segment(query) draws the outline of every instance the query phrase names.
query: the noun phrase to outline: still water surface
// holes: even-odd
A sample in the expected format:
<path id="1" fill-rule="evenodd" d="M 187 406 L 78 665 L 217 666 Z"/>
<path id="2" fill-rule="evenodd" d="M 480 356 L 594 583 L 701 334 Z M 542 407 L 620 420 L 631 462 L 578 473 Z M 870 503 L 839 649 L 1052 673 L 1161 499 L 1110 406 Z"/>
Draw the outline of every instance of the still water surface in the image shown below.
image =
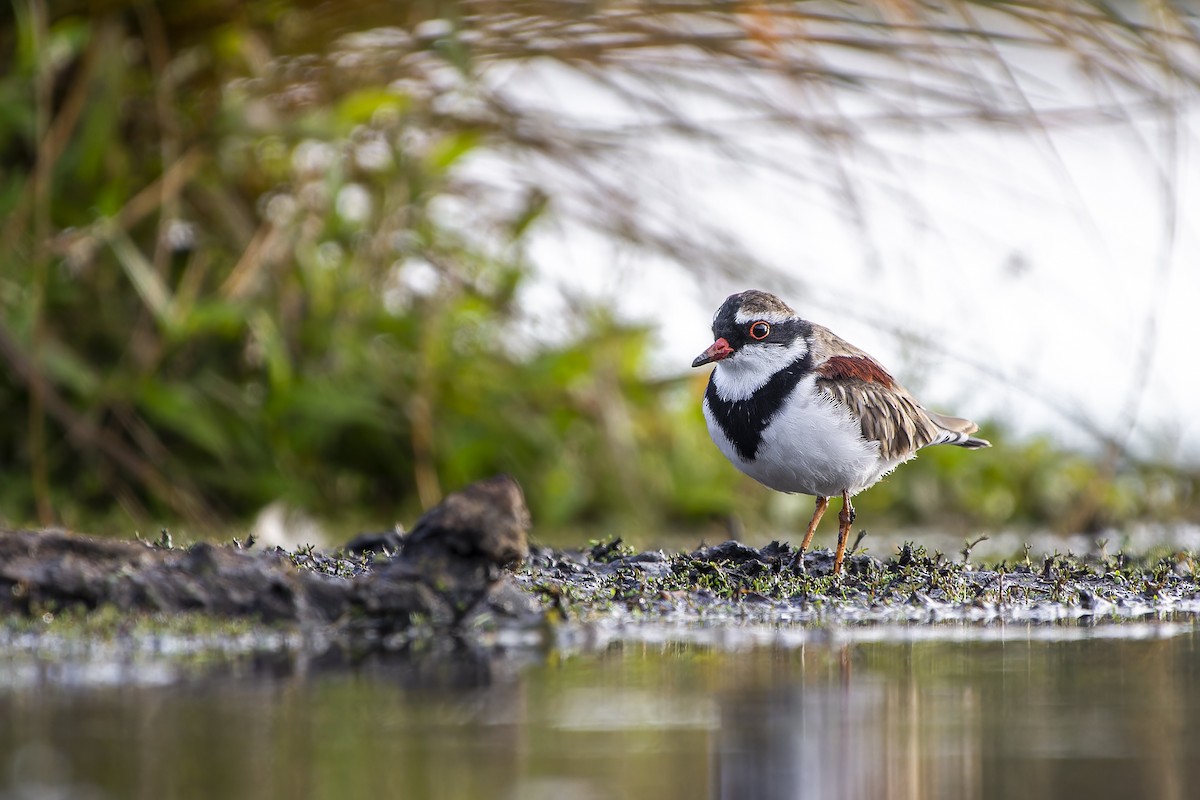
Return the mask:
<path id="1" fill-rule="evenodd" d="M 333 653 L 313 658 L 279 654 L 164 667 L 150 658 L 71 664 L 23 653 L 0 654 L 0 798 L 695 798 L 1183 798 L 1200 797 L 1200 638 L 1194 625 L 1060 629 L 1010 627 L 999 636 L 835 636 L 790 647 L 760 646 L 730 650 L 703 645 L 617 642 L 571 656 L 555 651 L 490 658 L 468 653 L 366 658 L 353 663 Z"/>

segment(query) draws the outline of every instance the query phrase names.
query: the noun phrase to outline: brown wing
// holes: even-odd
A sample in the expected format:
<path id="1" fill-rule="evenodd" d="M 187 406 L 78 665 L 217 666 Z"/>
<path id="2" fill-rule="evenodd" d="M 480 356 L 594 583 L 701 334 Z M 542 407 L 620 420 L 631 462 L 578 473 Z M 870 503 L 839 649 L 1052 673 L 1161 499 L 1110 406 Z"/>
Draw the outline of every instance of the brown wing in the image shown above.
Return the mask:
<path id="1" fill-rule="evenodd" d="M 885 459 L 902 458 L 933 442 L 939 435 L 939 428 L 913 398 L 901 388 L 888 388 L 879 383 L 857 379 L 838 379 L 818 377 L 817 384 L 827 395 L 850 411 L 859 420 L 863 437 L 879 443 L 880 453 Z"/>
<path id="2" fill-rule="evenodd" d="M 817 385 L 831 398 L 845 407 L 859 420 L 864 438 L 879 443 L 881 456 L 887 459 L 905 457 L 920 448 L 930 444 L 939 436 L 940 426 L 903 387 L 899 385 L 883 367 L 866 353 L 819 326 L 814 326 L 814 358 L 817 362 Z"/>

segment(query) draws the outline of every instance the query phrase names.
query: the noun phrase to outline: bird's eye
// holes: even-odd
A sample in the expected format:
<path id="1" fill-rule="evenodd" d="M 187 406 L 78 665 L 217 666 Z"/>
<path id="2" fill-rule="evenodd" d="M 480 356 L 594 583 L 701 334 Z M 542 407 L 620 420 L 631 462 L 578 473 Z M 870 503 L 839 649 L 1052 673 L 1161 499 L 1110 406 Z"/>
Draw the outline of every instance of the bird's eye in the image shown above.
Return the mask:
<path id="1" fill-rule="evenodd" d="M 749 328 L 749 335 L 756 340 L 763 340 L 770 334 L 771 328 L 768 322 L 762 321 L 756 321 Z"/>

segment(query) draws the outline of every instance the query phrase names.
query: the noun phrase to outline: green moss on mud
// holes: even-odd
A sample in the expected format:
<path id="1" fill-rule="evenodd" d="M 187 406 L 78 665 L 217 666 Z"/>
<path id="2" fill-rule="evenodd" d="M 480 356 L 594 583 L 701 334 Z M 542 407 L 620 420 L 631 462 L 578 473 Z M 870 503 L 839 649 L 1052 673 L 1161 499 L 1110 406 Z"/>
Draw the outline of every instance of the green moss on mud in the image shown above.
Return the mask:
<path id="1" fill-rule="evenodd" d="M 827 551 L 813 551 L 800 558 L 788 544 L 773 543 L 759 550 L 730 542 L 686 554 L 629 554 L 615 557 L 600 543 L 583 552 L 544 551 L 535 554 L 518 578 L 548 605 L 577 620 L 615 611 L 627 611 L 640 616 L 725 613 L 743 616 L 748 608 L 779 612 L 798 610 L 823 619 L 888 616 L 888 611 L 908 607 L 983 619 L 1017 612 L 1037 618 L 1082 612 L 1096 616 L 1118 618 L 1160 607 L 1194 615 L 1200 608 L 1196 555 L 1188 552 L 1163 550 L 1140 554 L 1051 554 L 1036 562 L 1028 558 L 975 565 L 908 542 L 884 560 L 861 554 L 848 558 L 842 575 L 831 575 L 831 557 Z"/>

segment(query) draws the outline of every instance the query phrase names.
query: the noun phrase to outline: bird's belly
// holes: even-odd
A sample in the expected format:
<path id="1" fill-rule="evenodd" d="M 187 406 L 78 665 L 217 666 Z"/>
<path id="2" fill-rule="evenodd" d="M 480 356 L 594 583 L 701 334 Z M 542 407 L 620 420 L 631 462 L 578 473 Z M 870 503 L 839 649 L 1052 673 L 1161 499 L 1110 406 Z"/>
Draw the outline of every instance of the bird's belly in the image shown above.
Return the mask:
<path id="1" fill-rule="evenodd" d="M 797 392 L 789 404 L 774 417 L 762 433 L 762 439 L 753 461 L 740 456 L 710 415 L 706 413 L 712 438 L 727 458 L 741 471 L 772 489 L 783 492 L 825 496 L 839 495 L 843 490 L 854 494 L 870 486 L 896 465 L 880 460 L 878 443 L 865 441 L 858 423 L 841 407 L 819 398 L 801 400 L 804 394 Z"/>

